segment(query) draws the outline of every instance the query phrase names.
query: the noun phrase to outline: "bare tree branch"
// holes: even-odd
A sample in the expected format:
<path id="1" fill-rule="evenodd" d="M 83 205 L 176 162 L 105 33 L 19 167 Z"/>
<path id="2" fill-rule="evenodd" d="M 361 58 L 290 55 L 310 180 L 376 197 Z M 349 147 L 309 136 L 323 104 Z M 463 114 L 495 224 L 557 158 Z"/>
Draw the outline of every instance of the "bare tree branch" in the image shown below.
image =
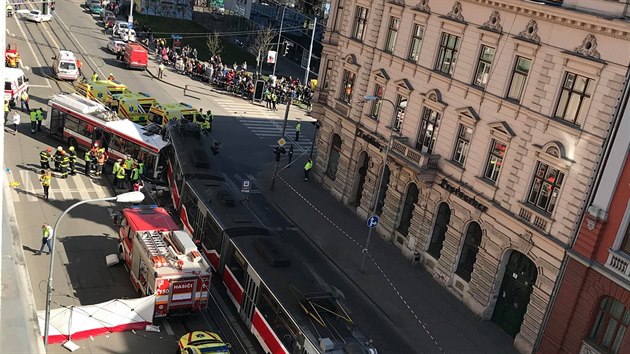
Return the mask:
<path id="1" fill-rule="evenodd" d="M 216 55 L 220 55 L 220 54 L 222 50 L 222 46 L 220 38 L 218 33 L 215 30 L 215 32 L 209 35 L 207 39 L 206 44 L 211 55 L 212 56 Z"/>
<path id="2" fill-rule="evenodd" d="M 268 50 L 270 45 L 276 34 L 274 29 L 272 27 L 268 27 L 261 30 L 256 38 L 250 48 L 251 53 L 258 57 L 260 54 L 261 61 L 266 55 L 267 50 Z"/>

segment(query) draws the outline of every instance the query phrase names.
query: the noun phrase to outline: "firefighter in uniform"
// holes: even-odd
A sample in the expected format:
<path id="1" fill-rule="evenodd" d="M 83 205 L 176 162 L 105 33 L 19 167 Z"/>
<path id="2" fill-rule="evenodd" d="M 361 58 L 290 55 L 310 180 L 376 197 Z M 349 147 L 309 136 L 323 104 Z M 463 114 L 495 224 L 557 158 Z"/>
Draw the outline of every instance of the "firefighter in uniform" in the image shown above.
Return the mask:
<path id="1" fill-rule="evenodd" d="M 92 161 L 93 158 L 92 153 L 90 150 L 86 150 L 84 156 L 85 167 L 84 168 L 85 175 L 89 177 L 90 175 L 90 173 Z"/>
<path id="2" fill-rule="evenodd" d="M 40 152 L 40 164 L 42 169 L 46 170 L 50 169 L 50 164 L 52 148 L 48 148 Z"/>
<path id="3" fill-rule="evenodd" d="M 53 157 L 54 165 L 54 170 L 57 172 L 62 172 L 61 169 L 61 165 L 63 157 L 63 148 L 60 146 L 58 146 L 56 151 Z"/>
<path id="4" fill-rule="evenodd" d="M 77 155 L 75 151 L 75 147 L 74 146 L 70 146 L 69 149 L 68 158 L 69 156 L 69 168 L 71 176 L 76 174 L 76 165 Z"/>
<path id="5" fill-rule="evenodd" d="M 99 148 L 97 151 L 96 157 L 97 163 L 96 171 L 95 175 L 100 177 L 102 174 L 103 168 L 107 159 L 107 155 L 104 148 Z"/>
<path id="6" fill-rule="evenodd" d="M 64 152 L 63 153 L 61 161 L 61 178 L 68 178 L 69 168 L 70 162 L 70 158 L 68 154 Z"/>

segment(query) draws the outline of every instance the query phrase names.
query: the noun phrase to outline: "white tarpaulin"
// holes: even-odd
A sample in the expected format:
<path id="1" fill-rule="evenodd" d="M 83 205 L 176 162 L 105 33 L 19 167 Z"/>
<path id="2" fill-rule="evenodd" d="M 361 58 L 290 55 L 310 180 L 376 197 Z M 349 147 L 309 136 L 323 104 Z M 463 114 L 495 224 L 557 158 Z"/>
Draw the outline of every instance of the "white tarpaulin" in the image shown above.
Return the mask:
<path id="1" fill-rule="evenodd" d="M 147 325 L 152 323 L 155 303 L 155 295 L 141 298 L 121 300 L 117 299 L 98 304 L 85 306 L 72 306 L 50 310 L 49 343 L 62 343 L 72 339 L 76 340 L 113 332 L 118 332 L 136 329 L 144 329 Z M 43 336 L 45 325 L 45 311 L 38 311 L 39 325 Z"/>

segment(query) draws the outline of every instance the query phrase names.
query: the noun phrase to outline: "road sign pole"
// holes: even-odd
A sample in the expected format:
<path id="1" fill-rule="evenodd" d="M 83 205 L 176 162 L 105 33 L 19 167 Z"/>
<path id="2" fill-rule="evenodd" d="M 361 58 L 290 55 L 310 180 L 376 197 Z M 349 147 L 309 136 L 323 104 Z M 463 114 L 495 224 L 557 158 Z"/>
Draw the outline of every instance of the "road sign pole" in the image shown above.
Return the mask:
<path id="1" fill-rule="evenodd" d="M 368 253 L 368 249 L 370 241 L 373 228 L 370 227 L 368 233 L 366 243 L 363 249 L 362 250 L 363 255 L 360 269 L 361 273 L 365 274 L 365 267 Z"/>
<path id="2" fill-rule="evenodd" d="M 288 119 L 290 109 L 292 101 L 291 97 L 289 97 L 288 96 L 286 109 L 284 119 L 282 132 L 281 139 L 284 139 L 285 136 Z M 277 159 L 272 177 L 271 186 L 270 190 L 273 191 L 275 187 L 277 173 L 278 173 L 280 163 L 279 159 Z"/>

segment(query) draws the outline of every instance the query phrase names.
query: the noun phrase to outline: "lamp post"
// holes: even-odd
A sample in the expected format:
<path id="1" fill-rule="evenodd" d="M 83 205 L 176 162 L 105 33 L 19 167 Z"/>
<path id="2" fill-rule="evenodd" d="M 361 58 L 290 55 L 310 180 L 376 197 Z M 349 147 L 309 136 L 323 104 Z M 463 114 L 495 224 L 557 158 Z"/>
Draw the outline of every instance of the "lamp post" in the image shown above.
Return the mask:
<path id="1" fill-rule="evenodd" d="M 50 309 L 52 292 L 53 270 L 55 255 L 55 242 L 57 235 L 57 230 L 61 220 L 66 214 L 76 207 L 80 205 L 92 202 L 109 201 L 114 201 L 120 203 L 137 203 L 142 201 L 145 197 L 143 193 L 138 191 L 124 193 L 114 197 L 85 200 L 76 203 L 67 208 L 58 218 L 55 223 L 51 243 L 52 247 L 50 251 L 51 253 L 48 278 L 46 298 L 44 338 L 44 344 L 47 348 L 50 323 Z"/>
<path id="2" fill-rule="evenodd" d="M 290 96 L 287 100 L 287 104 L 284 119 L 281 137 L 279 141 L 283 139 L 284 139 L 289 115 L 289 111 L 292 103 L 292 99 Z M 280 161 L 280 157 L 279 154 L 276 158 L 276 163 L 274 171 L 272 175 L 271 186 L 270 190 L 273 191 L 275 187 L 276 179 L 278 173 Z"/>
<path id="3" fill-rule="evenodd" d="M 132 24 L 133 26 L 133 12 L 134 0 L 131 0 L 130 3 L 130 7 L 128 19 L 128 23 Z"/>
<path id="4" fill-rule="evenodd" d="M 371 209 L 371 216 L 375 215 L 384 177 L 385 168 L 386 166 L 389 153 L 393 144 L 394 139 L 397 138 L 401 140 L 407 139 L 403 137 L 397 137 L 392 133 L 389 138 L 385 153 L 383 164 L 378 183 L 377 191 L 374 198 Z M 369 227 L 365 245 L 362 251 L 363 255 L 360 269 L 361 273 L 365 273 L 365 268 L 368 252 L 370 242 L 372 233 L 373 227 Z M 384 101 L 390 103 L 396 112 L 396 105 L 390 100 L 376 96 L 364 95 L 364 101 Z"/>
<path id="5" fill-rule="evenodd" d="M 278 39 L 276 49 L 276 59 L 275 57 L 272 75 L 275 76 L 277 62 L 278 60 L 280 50 L 280 46 L 282 34 L 283 24 L 285 14 L 286 6 L 283 6 L 281 21 L 280 27 L 278 35 Z"/>
<path id="6" fill-rule="evenodd" d="M 308 85 L 308 79 L 310 72 L 310 67 L 312 55 L 314 38 L 316 33 L 317 23 L 317 17 L 314 17 L 313 29 L 311 39 L 310 41 L 309 52 L 306 69 L 305 74 L 304 85 Z"/>

